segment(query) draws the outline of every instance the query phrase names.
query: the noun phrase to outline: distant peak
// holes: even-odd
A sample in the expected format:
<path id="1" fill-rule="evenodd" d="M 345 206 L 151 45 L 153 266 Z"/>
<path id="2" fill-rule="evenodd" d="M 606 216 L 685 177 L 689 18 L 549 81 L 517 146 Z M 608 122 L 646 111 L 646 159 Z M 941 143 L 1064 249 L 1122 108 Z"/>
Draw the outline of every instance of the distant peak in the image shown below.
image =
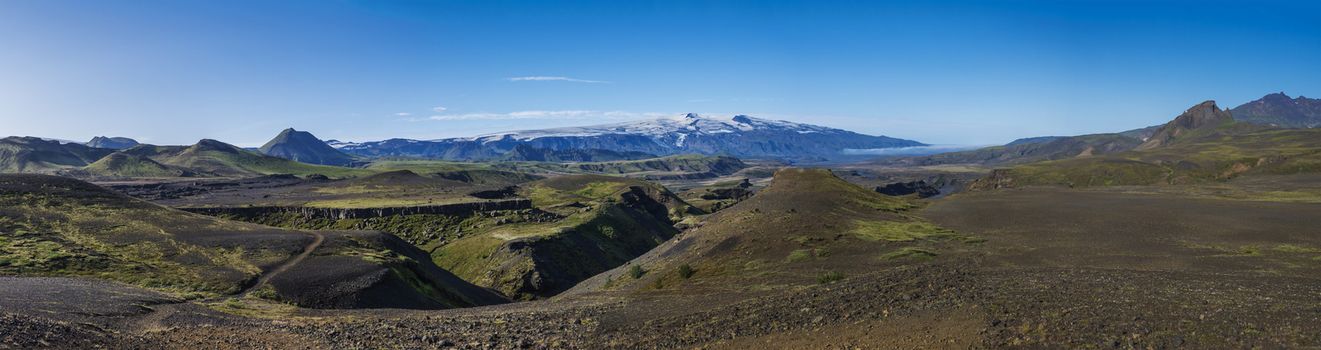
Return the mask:
<path id="1" fill-rule="evenodd" d="M 1206 100 L 1190 108 L 1184 112 L 1184 115 L 1193 114 L 1197 112 L 1206 111 L 1219 111 L 1220 109 L 1217 105 L 1215 100 Z"/>
<path id="2" fill-rule="evenodd" d="M 1138 146 L 1137 150 L 1144 150 L 1163 146 L 1172 143 L 1187 131 L 1206 127 L 1213 128 L 1234 120 L 1229 111 L 1219 109 L 1214 100 L 1207 100 L 1190 108 L 1157 130 L 1146 142 Z"/>
<path id="3" fill-rule="evenodd" d="M 1273 93 L 1267 95 L 1262 98 L 1264 100 L 1289 100 L 1293 99 L 1286 94 L 1287 93 L 1281 92 Z"/>
<path id="4" fill-rule="evenodd" d="M 126 149 L 140 144 L 137 141 L 130 138 L 122 137 L 118 137 L 96 136 L 86 143 L 87 146 L 99 148 L 114 149 Z"/>
<path id="5" fill-rule="evenodd" d="M 702 117 L 699 114 L 695 113 L 688 113 L 683 116 L 684 119 L 698 119 Z"/>
<path id="6" fill-rule="evenodd" d="M 733 116 L 732 121 L 739 123 L 746 124 L 750 124 L 752 121 L 751 117 L 750 117 L 746 115 L 740 115 Z"/>
<path id="7" fill-rule="evenodd" d="M 228 151 L 238 148 L 231 145 L 217 140 L 211 139 L 202 139 L 197 142 L 193 147 L 197 149 L 203 149 L 224 150 Z"/>

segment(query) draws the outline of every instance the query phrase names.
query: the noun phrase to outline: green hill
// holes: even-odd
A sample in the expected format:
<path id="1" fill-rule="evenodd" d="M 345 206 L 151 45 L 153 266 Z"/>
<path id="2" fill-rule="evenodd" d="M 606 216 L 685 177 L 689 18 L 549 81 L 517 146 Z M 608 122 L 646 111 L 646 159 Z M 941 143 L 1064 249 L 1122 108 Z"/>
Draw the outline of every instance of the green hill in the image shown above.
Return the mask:
<path id="1" fill-rule="evenodd" d="M 464 282 L 427 261 L 425 254 L 393 237 L 376 232 L 314 232 L 286 230 L 195 215 L 136 200 L 78 180 L 47 175 L 13 174 L 0 175 L 0 233 L 0 276 L 83 276 L 117 281 L 190 297 L 230 296 L 253 286 L 261 275 L 271 274 L 272 290 L 263 297 L 310 307 L 380 307 L 435 308 L 480 305 L 502 302 L 504 298 Z M 311 256 L 281 273 L 278 268 L 309 248 Z M 324 237 L 324 242 L 317 246 L 318 237 Z"/>
<path id="2" fill-rule="evenodd" d="M 568 293 L 573 294 L 606 291 L 701 291 L 713 289 L 735 291 L 772 290 L 827 282 L 845 276 L 867 273 L 887 265 L 958 251 L 975 241 L 964 235 L 942 229 L 907 213 L 916 205 L 906 199 L 882 195 L 840 179 L 826 169 L 785 169 L 777 172 L 771 185 L 750 198 L 706 217 L 690 230 L 622 267 L 602 274 L 582 283 Z"/>
<path id="3" fill-rule="evenodd" d="M 123 153 L 113 153 L 81 169 L 88 175 L 110 177 L 174 177 L 193 176 L 194 172 L 187 170 L 161 164 L 145 157 Z"/>
<path id="4" fill-rule="evenodd" d="M 109 149 L 94 148 L 72 143 L 64 143 L 33 137 L 7 137 L 0 140 L 0 172 L 7 173 L 53 173 L 63 170 L 79 168 L 87 165 L 114 151 Z"/>
<path id="5" fill-rule="evenodd" d="M 181 293 L 226 294 L 238 292 L 243 285 L 261 272 L 298 253 L 312 239 L 306 235 L 247 224 L 231 223 L 171 210 L 120 195 L 81 181 L 60 177 L 37 175 L 0 175 L 0 231 L 9 232 L 0 241 L 0 268 L 5 274 L 26 275 L 74 275 L 91 276 Z"/>
<path id="6" fill-rule="evenodd" d="M 120 152 L 148 158 L 160 164 L 187 169 L 200 174 L 219 176 L 251 176 L 275 174 L 288 174 L 301 175 L 318 174 L 334 177 L 342 177 L 367 175 L 375 172 L 360 169 L 308 164 L 286 159 L 265 155 L 213 140 L 205 139 L 192 146 L 156 146 L 144 145 L 131 148 Z"/>

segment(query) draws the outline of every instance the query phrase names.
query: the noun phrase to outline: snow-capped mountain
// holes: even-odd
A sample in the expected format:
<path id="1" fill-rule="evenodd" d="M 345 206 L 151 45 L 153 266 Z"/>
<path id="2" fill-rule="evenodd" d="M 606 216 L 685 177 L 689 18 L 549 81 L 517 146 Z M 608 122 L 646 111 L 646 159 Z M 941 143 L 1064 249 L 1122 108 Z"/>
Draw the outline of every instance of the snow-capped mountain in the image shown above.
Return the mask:
<path id="1" fill-rule="evenodd" d="M 792 122 L 761 119 L 742 115 L 730 117 L 709 117 L 691 114 L 650 120 L 591 126 L 505 132 L 469 137 L 425 141 L 401 139 L 358 143 L 331 141 L 330 145 L 348 153 L 366 156 L 394 156 L 460 160 L 474 160 L 495 158 L 519 145 L 555 150 L 578 149 L 600 149 L 623 152 L 641 152 L 660 155 L 691 153 L 731 155 L 744 158 L 825 159 L 840 156 L 845 149 L 868 149 L 923 146 L 918 142 L 881 136 L 864 135 L 844 130 Z"/>
<path id="2" fill-rule="evenodd" d="M 693 113 L 672 117 L 604 125 L 507 132 L 484 135 L 467 139 L 485 142 L 498 141 L 507 137 L 521 141 L 527 141 L 544 137 L 583 137 L 613 134 L 628 134 L 649 136 L 664 144 L 674 143 L 676 147 L 682 147 L 682 142 L 688 135 L 734 133 L 761 130 L 778 130 L 801 133 L 827 132 L 840 130 L 807 124 L 759 119 L 741 115 L 725 118 L 701 116 Z"/>

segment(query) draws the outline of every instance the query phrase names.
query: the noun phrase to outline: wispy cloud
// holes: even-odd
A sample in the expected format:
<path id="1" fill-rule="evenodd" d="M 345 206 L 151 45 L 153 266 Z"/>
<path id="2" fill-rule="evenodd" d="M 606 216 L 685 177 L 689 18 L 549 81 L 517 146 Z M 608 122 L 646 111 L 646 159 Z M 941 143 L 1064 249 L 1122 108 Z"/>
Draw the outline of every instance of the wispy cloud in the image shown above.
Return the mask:
<path id="1" fill-rule="evenodd" d="M 400 113 L 395 113 L 396 116 L 406 117 L 411 115 L 411 113 L 405 112 L 398 112 Z"/>
<path id="2" fill-rule="evenodd" d="M 612 83 L 608 81 L 582 79 L 560 76 L 523 76 L 521 77 L 514 77 L 506 78 L 506 80 L 514 82 L 533 81 L 557 81 L 581 83 L 590 83 L 595 84 Z"/>
<path id="3" fill-rule="evenodd" d="M 658 118 L 672 113 L 647 112 L 613 111 L 581 110 L 528 110 L 503 113 L 478 113 L 433 115 L 428 118 L 429 120 L 444 121 L 487 120 L 516 120 L 535 119 L 558 120 L 593 119 L 615 119 L 620 120 Z"/>
<path id="4" fill-rule="evenodd" d="M 441 113 L 446 111 L 447 109 L 446 107 L 440 106 L 435 106 L 437 107 L 433 107 L 432 110 L 438 113 Z"/>

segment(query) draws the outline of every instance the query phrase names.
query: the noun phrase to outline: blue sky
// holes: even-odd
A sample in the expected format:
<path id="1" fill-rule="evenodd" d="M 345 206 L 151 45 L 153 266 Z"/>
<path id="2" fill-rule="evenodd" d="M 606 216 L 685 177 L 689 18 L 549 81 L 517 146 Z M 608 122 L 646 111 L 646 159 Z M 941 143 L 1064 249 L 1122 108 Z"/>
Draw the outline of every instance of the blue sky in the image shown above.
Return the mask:
<path id="1" fill-rule="evenodd" d="M 242 145 L 259 145 L 287 126 L 310 131 L 321 137 L 361 141 L 398 137 L 428 139 L 519 129 L 592 124 L 680 113 L 741 114 L 811 123 L 938 144 L 993 144 L 1020 137 L 1117 131 L 1161 123 L 1201 100 L 1214 99 L 1229 107 L 1278 91 L 1309 96 L 1321 96 L 1321 2 L 1115 1 L 643 1 L 187 1 L 0 0 L 0 133 L 84 140 L 96 135 L 127 136 L 158 144 L 188 144 L 207 137 Z"/>

